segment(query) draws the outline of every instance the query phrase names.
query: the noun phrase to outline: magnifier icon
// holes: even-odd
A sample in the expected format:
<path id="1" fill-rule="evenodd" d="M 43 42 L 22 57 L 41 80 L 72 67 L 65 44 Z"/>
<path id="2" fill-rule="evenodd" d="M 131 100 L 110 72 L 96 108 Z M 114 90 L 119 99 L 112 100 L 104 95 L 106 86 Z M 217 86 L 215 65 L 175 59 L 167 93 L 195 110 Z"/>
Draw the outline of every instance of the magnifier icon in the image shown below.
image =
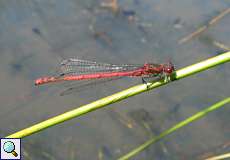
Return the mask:
<path id="1" fill-rule="evenodd" d="M 9 141 L 8 141 L 3 144 L 3 148 L 5 152 L 13 154 L 16 158 L 18 155 L 15 150 L 15 146 L 13 142 Z"/>

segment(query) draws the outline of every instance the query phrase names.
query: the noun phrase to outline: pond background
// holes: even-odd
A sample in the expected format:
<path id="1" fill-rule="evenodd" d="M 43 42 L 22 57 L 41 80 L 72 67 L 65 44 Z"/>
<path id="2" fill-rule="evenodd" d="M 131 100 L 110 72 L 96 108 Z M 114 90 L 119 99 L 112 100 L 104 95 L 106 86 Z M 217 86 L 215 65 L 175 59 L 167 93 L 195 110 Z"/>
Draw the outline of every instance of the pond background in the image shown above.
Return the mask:
<path id="1" fill-rule="evenodd" d="M 199 36 L 186 43 L 179 45 L 178 41 L 209 21 L 213 17 L 225 9 L 230 7 L 230 2 L 226 0 L 219 1 L 211 0 L 163 1 L 158 0 L 146 1 L 137 0 L 117 1 L 123 12 L 115 14 L 109 9 L 101 8 L 102 0 L 22 0 L 18 1 L 12 0 L 0 0 L 0 99 L 1 103 L 0 110 L 0 135 L 3 137 L 49 118 L 129 87 L 142 82 L 139 78 L 135 79 L 126 78 L 103 85 L 95 86 L 87 90 L 64 96 L 58 95 L 67 87 L 61 84 L 45 85 L 40 87 L 34 86 L 34 80 L 39 77 L 53 74 L 61 60 L 67 58 L 78 58 L 109 63 L 140 63 L 151 62 L 163 63 L 171 59 L 177 69 L 200 61 L 219 54 L 224 51 L 213 45 L 214 40 L 230 47 L 230 16 L 228 15 Z M 148 140 L 152 134 L 157 135 L 171 126 L 210 105 L 229 96 L 229 86 L 230 78 L 229 64 L 224 64 L 198 74 L 131 98 L 53 127 L 23 139 L 23 159 L 47 160 L 52 159 L 77 159 L 81 160 L 92 159 L 115 159 L 119 157 Z M 229 105 L 216 111 L 169 136 L 137 155 L 134 159 L 199 159 L 205 152 L 224 153 L 230 150 L 230 130 L 229 119 L 230 110 Z M 134 20 L 128 15 L 134 10 Z M 96 33 L 103 33 L 102 36 L 95 36 Z"/>

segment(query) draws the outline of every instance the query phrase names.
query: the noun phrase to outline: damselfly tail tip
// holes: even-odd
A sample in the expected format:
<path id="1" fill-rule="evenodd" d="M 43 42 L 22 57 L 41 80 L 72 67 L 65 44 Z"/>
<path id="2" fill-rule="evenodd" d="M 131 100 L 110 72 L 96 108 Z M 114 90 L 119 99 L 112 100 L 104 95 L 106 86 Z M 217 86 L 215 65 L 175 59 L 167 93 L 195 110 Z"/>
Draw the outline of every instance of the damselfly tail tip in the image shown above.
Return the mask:
<path id="1" fill-rule="evenodd" d="M 38 86 L 36 85 L 41 85 L 52 82 L 58 82 L 56 81 L 61 80 L 55 77 L 41 77 L 43 78 L 39 78 L 35 80 L 35 85 Z"/>
<path id="2" fill-rule="evenodd" d="M 34 85 L 37 86 L 41 84 L 42 84 L 43 81 L 42 78 L 38 78 L 40 79 L 36 79 L 34 82 Z"/>
<path id="3" fill-rule="evenodd" d="M 41 77 L 43 78 L 39 78 L 35 80 L 35 84 L 36 86 L 44 84 L 51 82 L 54 78 L 52 77 Z"/>

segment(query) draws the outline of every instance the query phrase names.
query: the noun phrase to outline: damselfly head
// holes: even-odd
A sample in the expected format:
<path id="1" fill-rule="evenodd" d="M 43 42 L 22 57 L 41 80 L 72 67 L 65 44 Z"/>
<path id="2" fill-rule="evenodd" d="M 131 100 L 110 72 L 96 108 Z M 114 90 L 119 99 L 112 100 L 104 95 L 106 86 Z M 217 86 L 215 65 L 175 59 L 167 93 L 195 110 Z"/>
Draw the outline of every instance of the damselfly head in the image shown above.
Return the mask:
<path id="1" fill-rule="evenodd" d="M 170 62 L 169 62 L 163 65 L 163 71 L 167 74 L 172 74 L 175 70 L 174 65 Z"/>

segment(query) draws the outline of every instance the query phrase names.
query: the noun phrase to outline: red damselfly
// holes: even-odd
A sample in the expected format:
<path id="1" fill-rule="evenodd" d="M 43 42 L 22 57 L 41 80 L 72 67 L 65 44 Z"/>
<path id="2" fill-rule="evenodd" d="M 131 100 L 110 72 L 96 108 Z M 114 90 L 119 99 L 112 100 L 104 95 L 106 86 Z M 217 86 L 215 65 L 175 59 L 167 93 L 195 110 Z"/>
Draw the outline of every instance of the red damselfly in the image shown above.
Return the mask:
<path id="1" fill-rule="evenodd" d="M 160 64 L 146 63 L 141 65 L 139 64 L 115 64 L 99 63 L 85 60 L 70 58 L 71 59 L 66 59 L 61 62 L 60 65 L 60 74 L 56 76 L 54 76 L 42 77 L 35 80 L 35 85 L 40 85 L 50 83 L 65 81 L 77 81 L 88 80 L 103 79 L 117 77 L 140 77 L 144 78 L 155 77 L 164 78 L 165 81 L 169 81 L 171 75 L 174 71 L 174 67 L 172 63 L 170 62 L 164 64 Z"/>

